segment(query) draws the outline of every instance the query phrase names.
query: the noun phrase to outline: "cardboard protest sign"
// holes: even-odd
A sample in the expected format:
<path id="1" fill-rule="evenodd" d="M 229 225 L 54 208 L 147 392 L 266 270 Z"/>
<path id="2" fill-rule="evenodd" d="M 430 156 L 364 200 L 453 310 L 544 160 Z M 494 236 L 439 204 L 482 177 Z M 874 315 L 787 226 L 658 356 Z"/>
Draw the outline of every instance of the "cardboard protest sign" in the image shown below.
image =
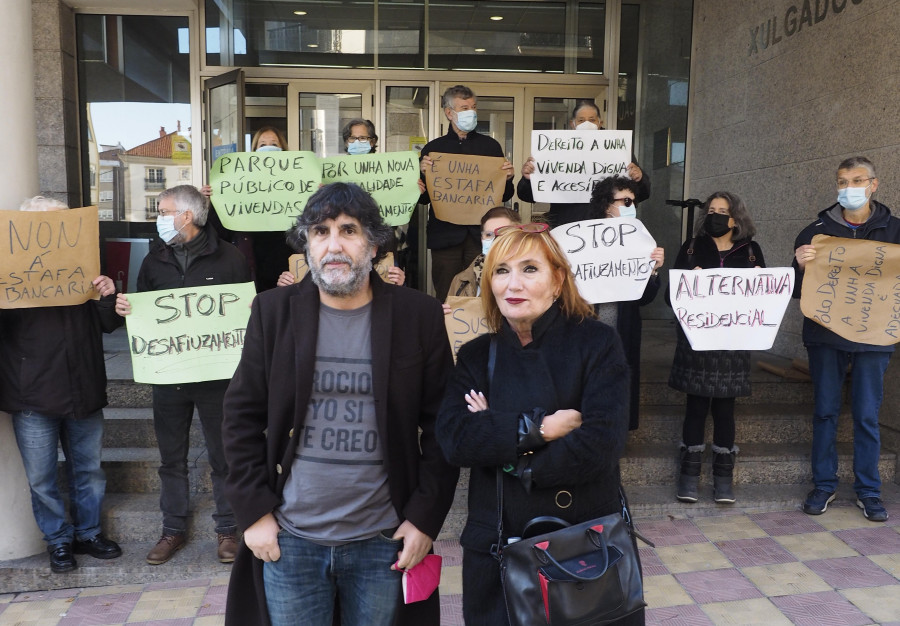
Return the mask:
<path id="1" fill-rule="evenodd" d="M 188 383 L 231 378 L 239 362 L 244 342 L 244 336 L 250 313 L 250 305 L 256 293 L 253 282 L 165 290 L 127 294 L 132 310 L 126 321 L 135 382 L 154 384 Z"/>
<path id="2" fill-rule="evenodd" d="M 794 270 L 790 267 L 770 268 L 722 268 L 695 270 L 669 270 L 669 287 L 672 308 L 693 349 L 698 351 L 715 350 L 765 350 L 771 348 L 792 293 L 794 284 Z"/>
<path id="3" fill-rule="evenodd" d="M 100 274 L 98 208 L 88 207 L 54 211 L 0 211 L 0 308 L 7 309 L 78 305 L 90 299 L 99 299 L 99 294 L 91 283 Z"/>
<path id="4" fill-rule="evenodd" d="M 300 253 L 289 256 L 289 270 L 294 276 L 294 284 L 299 283 L 308 272 L 309 268 L 304 254 Z M 384 282 L 390 282 L 388 276 L 388 271 L 394 264 L 394 255 L 390 251 L 374 268 Z"/>
<path id="5" fill-rule="evenodd" d="M 858 240 L 822 235 L 817 235 L 811 240 L 816 249 L 816 258 L 805 266 L 800 303 L 803 314 L 842 337 L 854 342 L 885 346 L 900 342 L 900 245 L 864 240 Z"/>
<path id="6" fill-rule="evenodd" d="M 350 182 L 358 184 L 372 196 L 378 204 L 383 219 L 389 226 L 400 226 L 408 222 L 421 194 L 418 187 L 419 173 L 418 156 L 414 151 L 359 155 L 344 155 L 320 159 L 322 167 L 322 182 L 326 184 L 336 182 Z"/>
<path id="7" fill-rule="evenodd" d="M 501 168 L 506 159 L 502 157 L 494 157 L 440 153 L 429 153 L 434 164 L 425 171 L 426 185 L 437 218 L 452 223 L 462 225 L 478 225 L 485 212 L 493 207 L 501 205 L 507 178 L 506 171 Z"/>
<path id="8" fill-rule="evenodd" d="M 222 223 L 228 229 L 239 231 L 285 231 L 293 225 L 297 216 L 301 214 L 309 197 L 319 188 L 321 179 L 321 165 L 313 152 L 284 151 L 280 152 L 236 152 L 222 155 L 213 163 L 209 183 L 212 188 L 211 200 Z"/>
<path id="9" fill-rule="evenodd" d="M 471 340 L 490 331 L 488 326 L 480 297 L 471 297 L 449 296 L 445 302 L 451 309 L 451 313 L 445 316 L 445 322 L 453 355 L 454 361 L 461 346 Z"/>
<path id="10" fill-rule="evenodd" d="M 591 304 L 635 300 L 642 296 L 654 268 L 650 255 L 657 246 L 655 240 L 637 218 L 606 218 L 597 220 L 586 220 L 562 225 L 552 229 L 551 234 L 560 245 L 569 260 L 580 294 Z"/>
<path id="11" fill-rule="evenodd" d="M 530 178 L 533 197 L 538 202 L 571 203 L 589 203 L 591 194 L 595 183 L 609 176 L 626 176 L 627 165 L 632 161 L 632 131 L 594 130 L 533 130 L 531 153 L 535 163 L 535 169 Z"/>

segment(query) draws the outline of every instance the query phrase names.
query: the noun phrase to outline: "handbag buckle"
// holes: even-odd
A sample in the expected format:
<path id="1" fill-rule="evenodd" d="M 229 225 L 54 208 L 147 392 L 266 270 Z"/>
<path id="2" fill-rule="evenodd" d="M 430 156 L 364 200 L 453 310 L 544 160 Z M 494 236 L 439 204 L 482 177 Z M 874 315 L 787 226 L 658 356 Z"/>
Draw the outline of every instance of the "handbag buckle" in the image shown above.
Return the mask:
<path id="1" fill-rule="evenodd" d="M 564 490 L 560 490 L 555 497 L 555 502 L 557 507 L 561 509 L 567 509 L 572 505 L 573 501 L 573 497 L 570 491 Z M 560 500 L 560 496 L 566 496 L 569 500 L 563 505 Z"/>

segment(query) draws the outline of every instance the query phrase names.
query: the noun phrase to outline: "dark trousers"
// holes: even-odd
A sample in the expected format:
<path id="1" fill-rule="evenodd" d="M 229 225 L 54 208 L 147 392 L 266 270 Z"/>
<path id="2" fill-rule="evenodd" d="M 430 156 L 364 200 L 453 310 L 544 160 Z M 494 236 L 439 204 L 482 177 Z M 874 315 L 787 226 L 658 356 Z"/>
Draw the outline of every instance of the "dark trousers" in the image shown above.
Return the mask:
<path id="1" fill-rule="evenodd" d="M 182 534 L 186 532 L 189 509 L 188 455 L 190 446 L 189 435 L 195 406 L 199 415 L 204 434 L 208 459 L 211 469 L 211 479 L 216 509 L 213 518 L 216 524 L 216 533 L 235 533 L 236 524 L 232 509 L 225 496 L 224 483 L 228 470 L 225 458 L 221 433 L 223 414 L 223 400 L 229 381 L 220 380 L 176 385 L 153 385 L 154 428 L 160 453 L 161 463 L 158 473 L 161 481 L 160 494 L 160 507 L 163 514 L 163 529 L 165 534 Z"/>
<path id="2" fill-rule="evenodd" d="M 453 278 L 468 267 L 481 251 L 481 242 L 468 235 L 462 243 L 449 247 L 431 250 L 432 262 L 432 278 L 437 299 L 442 302 L 446 300 Z"/>
<path id="3" fill-rule="evenodd" d="M 713 444 L 718 447 L 732 449 L 735 442 L 735 398 L 712 398 L 687 394 L 685 417 L 683 428 L 683 443 L 687 446 L 703 445 L 705 436 L 705 427 L 707 414 L 711 412 L 713 419 Z"/>

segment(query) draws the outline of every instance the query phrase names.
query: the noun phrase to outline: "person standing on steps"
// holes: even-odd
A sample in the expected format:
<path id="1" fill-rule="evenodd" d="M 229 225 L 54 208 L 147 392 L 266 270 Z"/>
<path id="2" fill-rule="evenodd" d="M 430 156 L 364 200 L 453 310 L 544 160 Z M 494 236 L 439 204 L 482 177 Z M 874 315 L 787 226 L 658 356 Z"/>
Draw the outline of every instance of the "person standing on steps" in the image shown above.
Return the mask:
<path id="1" fill-rule="evenodd" d="M 735 444 L 735 423 L 734 414 L 736 397 L 750 395 L 750 352 L 745 350 L 694 351 L 682 329 L 677 326 L 677 344 L 668 386 L 687 394 L 681 449 L 681 464 L 676 495 L 678 500 L 691 503 L 699 499 L 698 486 L 701 469 L 707 414 L 711 412 L 713 419 L 713 478 L 715 503 L 733 504 L 736 499 L 733 492 L 733 472 L 738 448 Z M 736 194 L 722 191 L 711 194 L 703 205 L 693 238 L 683 244 L 674 263 L 674 269 L 745 268 L 766 267 L 761 249 L 752 239 L 756 229 L 744 203 Z M 667 290 L 666 301 L 671 304 Z"/>

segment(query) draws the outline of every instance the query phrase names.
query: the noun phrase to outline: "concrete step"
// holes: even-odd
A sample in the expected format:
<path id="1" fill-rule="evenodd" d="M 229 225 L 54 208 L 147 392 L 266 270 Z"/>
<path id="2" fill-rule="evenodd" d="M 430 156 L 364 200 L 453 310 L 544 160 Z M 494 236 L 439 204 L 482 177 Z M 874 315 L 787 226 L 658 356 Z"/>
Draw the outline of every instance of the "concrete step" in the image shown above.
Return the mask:
<path id="1" fill-rule="evenodd" d="M 128 379 L 109 379 L 107 385 L 107 394 L 109 406 L 113 408 L 143 408 L 152 406 L 152 386 L 140 383 L 136 383 L 132 380 Z"/>
<path id="2" fill-rule="evenodd" d="M 766 404 L 738 404 L 735 410 L 736 436 L 739 441 L 752 441 L 756 443 L 782 443 L 807 444 L 812 441 L 812 427 L 811 406 L 781 403 Z M 641 407 L 640 424 L 638 429 L 629 433 L 629 443 L 666 443 L 677 444 L 681 441 L 684 416 L 684 406 L 649 405 Z M 847 408 L 847 412 L 839 419 L 838 442 L 852 442 L 852 419 Z M 708 416 L 706 425 L 707 441 L 712 441 L 713 419 Z"/>
<path id="3" fill-rule="evenodd" d="M 107 449 L 112 448 L 158 448 L 153 424 L 153 412 L 151 407 L 127 408 L 114 407 L 104 409 L 104 432 L 103 447 Z M 190 448 L 205 448 L 205 440 L 199 419 L 195 411 L 190 430 Z"/>
<path id="4" fill-rule="evenodd" d="M 104 501 L 104 508 L 102 516 L 102 527 L 105 533 L 119 542 L 144 542 L 157 541 L 162 531 L 162 515 L 159 508 L 159 493 L 117 493 L 107 492 Z M 215 523 L 212 517 L 215 507 L 212 494 L 208 493 L 191 494 L 190 505 L 190 514 L 187 533 L 189 541 L 210 541 L 216 538 Z"/>
<path id="5" fill-rule="evenodd" d="M 808 484 L 811 478 L 808 446 L 789 443 L 781 444 L 744 444 L 737 442 L 740 449 L 735 470 L 735 484 L 758 485 L 783 484 Z M 621 461 L 622 480 L 625 485 L 661 485 L 674 486 L 679 466 L 677 450 L 674 446 L 662 444 L 640 444 L 628 443 Z M 851 443 L 839 443 L 837 447 L 839 456 L 838 474 L 841 481 L 853 481 L 852 462 L 853 449 Z M 895 478 L 897 458 L 895 453 L 882 450 L 879 466 L 882 482 L 892 482 Z M 707 448 L 702 472 L 701 481 L 711 481 L 711 451 Z"/>
<path id="6" fill-rule="evenodd" d="M 158 470 L 160 461 L 158 450 L 154 448 L 113 448 L 103 449 L 101 453 L 101 464 L 105 472 L 107 481 L 107 493 L 125 493 L 138 494 L 159 492 L 159 483 Z M 210 467 L 207 458 L 205 448 L 190 448 L 188 456 L 188 470 L 190 490 L 191 494 L 200 493 L 211 493 Z"/>

